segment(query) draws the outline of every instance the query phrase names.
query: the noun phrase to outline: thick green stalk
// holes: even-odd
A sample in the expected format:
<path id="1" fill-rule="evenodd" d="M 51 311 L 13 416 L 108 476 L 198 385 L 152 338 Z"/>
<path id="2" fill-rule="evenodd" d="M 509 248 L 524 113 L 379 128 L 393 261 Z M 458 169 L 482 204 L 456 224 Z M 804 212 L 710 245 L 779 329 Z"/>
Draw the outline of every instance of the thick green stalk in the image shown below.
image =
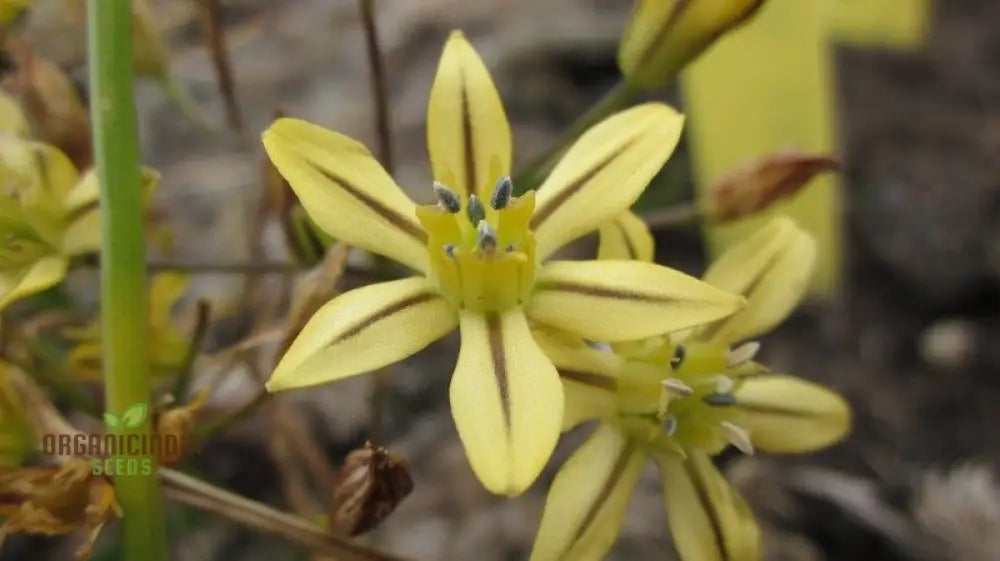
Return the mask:
<path id="1" fill-rule="evenodd" d="M 130 0 L 88 0 L 88 52 L 90 72 L 90 94 L 96 166 L 100 180 L 100 198 L 102 227 L 101 298 L 102 336 L 107 408 L 113 415 L 120 415 L 134 403 L 150 403 L 150 388 L 147 331 L 148 313 L 142 195 L 140 184 L 138 144 L 132 82 L 133 46 L 132 4 Z M 139 474 L 115 476 L 115 487 L 118 500 L 124 511 L 124 551 L 126 561 L 166 561 L 166 540 L 162 496 L 155 473 L 145 475 Z M 148 436 L 151 430 L 148 416 L 138 428 L 122 430 Z M 140 463 L 156 461 L 149 456 L 129 455 Z"/>

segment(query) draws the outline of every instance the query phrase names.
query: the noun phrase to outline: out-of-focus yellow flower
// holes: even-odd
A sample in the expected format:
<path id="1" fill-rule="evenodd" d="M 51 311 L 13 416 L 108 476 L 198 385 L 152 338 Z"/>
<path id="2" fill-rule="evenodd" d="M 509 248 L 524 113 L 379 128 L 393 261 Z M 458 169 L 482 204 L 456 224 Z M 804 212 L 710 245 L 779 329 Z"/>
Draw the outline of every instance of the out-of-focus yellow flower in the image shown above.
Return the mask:
<path id="1" fill-rule="evenodd" d="M 8 468 L 19 465 L 30 455 L 35 447 L 35 434 L 21 402 L 10 382 L 8 369 L 12 367 L 0 360 L 0 468 Z"/>
<path id="2" fill-rule="evenodd" d="M 150 303 L 149 325 L 150 363 L 153 377 L 161 380 L 175 377 L 179 372 L 187 357 L 190 345 L 188 338 L 174 324 L 171 312 L 188 288 L 189 278 L 186 274 L 162 273 L 153 277 L 149 293 Z M 95 319 L 82 328 L 67 330 L 65 334 L 79 343 L 68 354 L 67 360 L 70 374 L 77 379 L 98 382 L 103 379 L 101 336 L 99 319 Z"/>
<path id="3" fill-rule="evenodd" d="M 0 132 L 12 134 L 16 136 L 27 136 L 29 131 L 29 126 L 26 118 L 18 102 L 4 92 L 0 91 Z"/>
<path id="4" fill-rule="evenodd" d="M 636 0 L 630 21 L 621 39 L 618 55 L 619 67 L 631 85 L 643 88 L 659 87 L 673 80 L 685 65 L 700 54 L 722 35 L 744 23 L 763 5 L 765 0 Z"/>
<path id="5" fill-rule="evenodd" d="M 80 458 L 73 458 L 58 467 L 25 467 L 0 472 L 0 518 L 7 518 L 0 527 L 0 546 L 7 535 L 20 532 L 32 534 L 51 535 L 65 534 L 81 529 L 85 531 L 84 543 L 75 551 L 77 559 L 89 558 L 100 531 L 106 522 L 123 514 L 116 501 L 114 489 L 107 477 L 93 476 L 90 461 Z"/>
<path id="6" fill-rule="evenodd" d="M 490 491 L 517 496 L 535 480 L 557 441 L 563 405 L 562 387 L 554 367 L 539 349 L 528 327 L 528 318 L 592 339 L 621 340 L 646 337 L 723 318 L 741 307 L 741 299 L 681 273 L 649 263 L 599 261 L 542 263 L 558 249 L 621 213 L 632 204 L 672 152 L 681 131 L 682 117 L 664 104 L 644 104 L 612 116 L 581 135 L 537 191 L 514 198 L 509 177 L 512 147 L 510 130 L 499 95 L 482 60 L 460 32 L 454 32 L 446 44 L 431 92 L 428 113 L 428 143 L 438 205 L 418 206 L 404 194 L 363 145 L 347 137 L 295 119 L 279 119 L 262 135 L 265 148 L 316 224 L 338 240 L 390 257 L 418 271 L 418 276 L 359 288 L 336 297 L 314 315 L 280 362 L 266 386 L 272 391 L 314 385 L 374 370 L 407 357 L 459 326 L 462 344 L 450 388 L 452 412 L 472 469 Z"/>
<path id="7" fill-rule="evenodd" d="M 0 0 L 0 28 L 5 27 L 13 21 L 22 11 L 36 1 L 34 0 Z"/>
<path id="8" fill-rule="evenodd" d="M 68 157 L 53 146 L 0 132 L 0 310 L 17 300 L 49 288 L 65 278 L 71 257 L 98 251 L 100 247 L 100 219 L 98 209 L 98 184 L 95 172 L 91 170 L 81 177 Z M 148 198 L 160 176 L 154 171 L 145 168 L 142 173 L 142 187 Z"/>
<path id="9" fill-rule="evenodd" d="M 77 170 L 64 154 L 52 146 L 20 138 L 7 133 L 0 133 L 0 310 L 13 301 L 41 291 L 57 283 L 65 276 L 70 256 L 98 250 L 100 230 L 96 215 L 96 193 L 94 199 L 72 197 L 78 178 Z"/>
<path id="10" fill-rule="evenodd" d="M 614 346 L 614 353 L 563 336 L 541 335 L 542 347 L 555 364 L 566 387 L 565 429 L 595 417 L 602 423 L 595 433 L 562 467 L 551 488 L 531 558 L 535 561 L 559 560 L 572 561 L 601 559 L 613 543 L 625 514 L 626 505 L 647 456 L 657 459 L 661 471 L 670 526 L 677 550 L 685 561 L 757 561 L 760 557 L 760 533 L 749 508 L 715 468 L 710 458 L 730 444 L 744 452 L 802 453 L 828 446 L 843 437 L 849 427 L 849 407 L 840 396 L 822 387 L 788 375 L 773 373 L 753 360 L 758 343 L 733 344 L 769 330 L 787 316 L 801 298 L 813 265 L 814 241 L 787 219 L 777 219 L 719 258 L 704 276 L 708 282 L 748 297 L 748 306 L 730 317 L 674 338 L 658 338 Z"/>

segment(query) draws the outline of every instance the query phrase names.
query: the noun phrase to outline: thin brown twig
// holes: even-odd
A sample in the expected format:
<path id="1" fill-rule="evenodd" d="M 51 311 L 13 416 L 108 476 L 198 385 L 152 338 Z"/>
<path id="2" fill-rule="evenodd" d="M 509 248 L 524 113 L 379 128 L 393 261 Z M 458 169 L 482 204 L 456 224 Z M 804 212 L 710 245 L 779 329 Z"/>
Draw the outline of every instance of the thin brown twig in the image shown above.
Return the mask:
<path id="1" fill-rule="evenodd" d="M 244 123 L 237 99 L 228 45 L 222 23 L 219 4 L 219 0 L 196 0 L 199 24 L 203 38 L 210 52 L 212 61 L 217 77 L 219 89 L 225 101 L 229 125 L 238 132 L 244 132 Z"/>
<path id="2" fill-rule="evenodd" d="M 159 477 L 164 486 L 165 493 L 169 499 L 224 517 L 258 531 L 279 536 L 290 542 L 314 552 L 330 556 L 339 561 L 404 561 L 401 557 L 358 544 L 325 532 L 310 521 L 281 511 L 222 489 L 175 470 L 161 467 Z"/>
<path id="3" fill-rule="evenodd" d="M 390 129 L 390 118 L 386 85 L 383 55 L 378 38 L 375 14 L 374 0 L 359 0 L 360 10 L 370 70 L 370 78 L 371 88 L 375 104 L 375 120 L 377 135 L 379 159 L 384 167 L 391 175 L 394 170 Z"/>
<path id="4" fill-rule="evenodd" d="M 394 169 L 391 139 L 390 122 L 383 56 L 378 37 L 375 13 L 375 0 L 359 0 L 359 6 L 370 70 L 370 83 L 375 105 L 375 122 L 377 133 L 377 147 L 380 161 L 391 176 Z M 383 413 L 386 402 L 387 384 L 384 374 L 376 373 L 373 377 L 371 397 L 372 424 L 371 435 L 374 440 L 381 440 L 383 429 Z"/>

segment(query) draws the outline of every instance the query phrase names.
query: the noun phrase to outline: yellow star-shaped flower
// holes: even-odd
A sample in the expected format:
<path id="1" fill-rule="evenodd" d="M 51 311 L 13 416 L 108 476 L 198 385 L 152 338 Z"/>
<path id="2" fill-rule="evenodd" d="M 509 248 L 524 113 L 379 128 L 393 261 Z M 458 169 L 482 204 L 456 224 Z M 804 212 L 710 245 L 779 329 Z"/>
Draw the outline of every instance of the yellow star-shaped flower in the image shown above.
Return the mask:
<path id="1" fill-rule="evenodd" d="M 459 326 L 462 344 L 450 388 L 452 413 L 473 470 L 490 491 L 512 495 L 522 493 L 536 478 L 555 446 L 562 417 L 563 391 L 556 370 L 532 337 L 528 320 L 562 329 L 589 339 L 619 341 L 653 336 L 723 318 L 741 307 L 742 299 L 682 273 L 649 263 L 600 261 L 544 263 L 557 249 L 628 209 L 671 153 L 678 140 L 683 118 L 665 104 L 645 104 L 612 116 L 583 133 L 536 192 L 514 197 L 508 176 L 511 165 L 511 133 L 499 95 L 482 60 L 460 32 L 454 32 L 446 44 L 429 98 L 428 142 L 438 204 L 420 207 L 409 199 L 360 142 L 296 119 L 279 119 L 262 135 L 265 148 L 316 224 L 337 239 L 399 261 L 418 272 L 411 278 L 367 286 L 338 296 L 314 315 L 277 366 L 266 387 L 272 391 L 319 384 L 377 369 L 407 357 Z"/>

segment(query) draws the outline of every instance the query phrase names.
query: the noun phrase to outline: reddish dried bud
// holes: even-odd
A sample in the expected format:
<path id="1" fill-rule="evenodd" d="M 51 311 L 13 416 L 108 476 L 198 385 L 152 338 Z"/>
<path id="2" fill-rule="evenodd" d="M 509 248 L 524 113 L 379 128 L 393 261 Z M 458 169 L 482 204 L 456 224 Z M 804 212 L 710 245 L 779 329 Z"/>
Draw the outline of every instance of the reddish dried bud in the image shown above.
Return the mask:
<path id="1" fill-rule="evenodd" d="M 412 491 L 413 483 L 409 470 L 404 460 L 380 446 L 367 442 L 363 448 L 351 452 L 346 458 L 334 486 L 330 523 L 333 532 L 349 535 L 358 535 L 374 528 L 391 514 L 398 504 Z"/>
<path id="2" fill-rule="evenodd" d="M 819 173 L 839 169 L 840 163 L 831 157 L 811 155 L 797 150 L 786 150 L 771 154 L 733 171 L 718 180 L 708 189 L 706 215 L 710 218 L 721 221 L 733 220 L 756 213 L 797 192 Z"/>

